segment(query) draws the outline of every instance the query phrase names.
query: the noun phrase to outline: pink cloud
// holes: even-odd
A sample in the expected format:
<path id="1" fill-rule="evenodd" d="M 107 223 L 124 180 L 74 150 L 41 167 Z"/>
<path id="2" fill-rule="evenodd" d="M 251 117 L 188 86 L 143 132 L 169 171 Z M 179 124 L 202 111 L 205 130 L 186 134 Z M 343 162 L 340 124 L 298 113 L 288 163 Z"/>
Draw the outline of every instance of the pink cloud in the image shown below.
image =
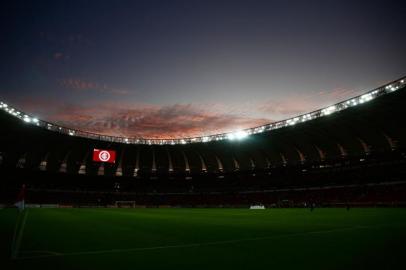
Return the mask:
<path id="1" fill-rule="evenodd" d="M 53 55 L 53 59 L 56 60 L 58 60 L 63 59 L 64 55 L 63 53 L 59 52 L 55 52 Z"/>
<path id="2" fill-rule="evenodd" d="M 176 105 L 157 107 L 142 107 L 131 109 L 120 108 L 101 105 L 90 109 L 81 107 L 67 107 L 63 108 L 51 116 L 50 120 L 54 121 L 67 126 L 88 131 L 111 135 L 120 136 L 152 138 L 171 138 L 201 136 L 216 133 L 231 131 L 237 128 L 246 128 L 267 123 L 270 120 L 264 119 L 258 119 L 236 115 L 206 111 L 198 108 L 190 104 L 174 104 Z"/>
<path id="3" fill-rule="evenodd" d="M 158 105 L 137 103 L 104 101 L 87 105 L 66 104 L 59 100 L 35 99 L 27 99 L 18 103 L 19 108 L 29 113 L 34 113 L 45 120 L 84 131 L 116 136 L 151 138 L 172 138 L 202 136 L 219 133 L 234 131 L 240 129 L 255 127 L 286 118 L 311 111 L 355 95 L 356 91 L 339 88 L 329 91 L 320 91 L 313 94 L 300 94 L 282 99 L 263 102 L 251 102 L 231 105 L 224 103 L 202 104 L 178 104 L 162 106 Z M 71 90 L 85 91 L 92 89 L 110 89 L 107 85 L 71 78 L 62 81 Z"/>
<path id="4" fill-rule="evenodd" d="M 59 83 L 63 88 L 71 90 L 84 91 L 94 91 L 104 93 L 117 94 L 121 95 L 125 95 L 129 93 L 129 91 L 125 89 L 116 88 L 108 86 L 108 85 L 91 81 L 89 81 L 77 78 L 67 78 L 59 81 Z"/>
<path id="5" fill-rule="evenodd" d="M 28 113 L 33 113 L 43 119 L 55 123 L 68 127 L 90 132 L 116 136 L 151 138 L 173 138 L 201 136 L 232 131 L 262 125 L 271 121 L 270 119 L 259 118 L 230 113 L 204 105 L 188 104 L 177 104 L 166 106 L 162 106 L 147 104 L 139 104 L 132 106 L 115 103 L 106 102 L 87 106 L 68 104 L 56 100 L 30 99 L 18 103 L 18 106 Z"/>
<path id="6" fill-rule="evenodd" d="M 347 89 L 343 88 L 336 88 L 331 90 L 321 90 L 317 92 L 309 93 L 297 93 L 293 96 L 288 96 L 284 98 L 277 100 L 271 100 L 258 104 L 258 111 L 262 112 L 265 116 L 270 115 L 275 119 L 279 120 L 316 110 L 336 103 L 360 94 L 358 90 Z"/>

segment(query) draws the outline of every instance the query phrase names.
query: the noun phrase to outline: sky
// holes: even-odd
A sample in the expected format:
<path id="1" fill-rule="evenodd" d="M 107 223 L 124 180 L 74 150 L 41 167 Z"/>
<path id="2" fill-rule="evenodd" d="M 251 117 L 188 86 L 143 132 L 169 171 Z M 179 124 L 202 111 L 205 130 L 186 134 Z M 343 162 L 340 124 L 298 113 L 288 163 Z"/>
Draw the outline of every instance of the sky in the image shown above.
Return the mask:
<path id="1" fill-rule="evenodd" d="M 176 138 L 208 135 L 258 126 L 324 107 L 359 94 L 406 75 L 406 20 L 406 4 L 401 1 L 303 1 L 283 0 L 211 1 L 207 0 L 89 1 L 17 1 L 2 1 L 0 24 L 0 100 L 41 119 L 68 127 L 115 136 L 154 138 Z"/>

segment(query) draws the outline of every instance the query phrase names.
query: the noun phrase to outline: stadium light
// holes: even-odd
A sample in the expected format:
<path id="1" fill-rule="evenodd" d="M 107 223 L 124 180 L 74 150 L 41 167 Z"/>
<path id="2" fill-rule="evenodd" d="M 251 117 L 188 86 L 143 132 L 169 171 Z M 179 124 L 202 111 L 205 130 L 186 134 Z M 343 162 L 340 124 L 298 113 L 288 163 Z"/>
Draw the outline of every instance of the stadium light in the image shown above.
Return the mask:
<path id="1" fill-rule="evenodd" d="M 227 135 L 227 139 L 232 140 L 241 140 L 245 138 L 249 135 L 246 131 L 242 130 L 238 131 L 232 133 L 228 133 Z"/>
<path id="2" fill-rule="evenodd" d="M 31 118 L 27 115 L 24 115 L 23 120 L 25 122 L 30 123 L 31 122 Z"/>
<path id="3" fill-rule="evenodd" d="M 335 112 L 337 108 L 336 107 L 335 105 L 328 107 L 322 110 L 321 113 L 323 115 L 329 115 Z"/>
<path id="4" fill-rule="evenodd" d="M 360 103 L 368 102 L 369 101 L 373 99 L 374 98 L 371 93 L 367 93 L 369 94 L 365 94 L 360 97 Z"/>

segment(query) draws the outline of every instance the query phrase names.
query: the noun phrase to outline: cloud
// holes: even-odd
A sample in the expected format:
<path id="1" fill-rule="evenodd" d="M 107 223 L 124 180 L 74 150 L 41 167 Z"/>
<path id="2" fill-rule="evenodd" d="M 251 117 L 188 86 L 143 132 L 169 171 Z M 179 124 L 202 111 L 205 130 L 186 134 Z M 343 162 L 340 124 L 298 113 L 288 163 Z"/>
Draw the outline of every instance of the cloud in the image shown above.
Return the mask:
<path id="1" fill-rule="evenodd" d="M 177 104 L 160 106 L 151 104 L 132 104 L 127 101 L 120 102 L 102 101 L 86 105 L 76 104 L 67 104 L 59 100 L 51 100 L 42 98 L 28 99 L 17 103 L 20 109 L 33 114 L 45 120 L 76 129 L 108 135 L 129 137 L 148 138 L 173 138 L 203 136 L 219 133 L 235 131 L 241 129 L 255 127 L 317 109 L 354 95 L 355 91 L 338 88 L 331 91 L 321 91 L 310 94 L 300 94 L 282 99 L 263 102 L 253 102 L 234 104 L 221 103 L 205 104 Z M 104 86 L 93 82 L 75 79 L 67 79 L 62 82 L 70 89 L 84 91 L 104 88 Z"/>
<path id="2" fill-rule="evenodd" d="M 108 86 L 107 84 L 90 81 L 85 80 L 77 78 L 65 78 L 67 79 L 63 79 L 59 80 L 59 83 L 63 88 L 71 90 L 82 91 L 93 91 L 103 93 L 105 93 L 122 95 L 126 95 L 130 92 L 127 90 Z"/>
<path id="3" fill-rule="evenodd" d="M 152 138 L 172 138 L 202 136 L 217 133 L 227 132 L 239 129 L 261 125 L 270 121 L 267 119 L 258 119 L 236 115 L 213 112 L 202 109 L 190 104 L 177 104 L 169 106 L 146 106 L 135 108 L 120 108 L 101 105 L 97 107 L 90 108 L 70 106 L 66 106 L 50 117 L 54 121 L 64 125 L 88 131 L 117 136 Z"/>
<path id="4" fill-rule="evenodd" d="M 53 60 L 58 61 L 66 61 L 70 59 L 70 55 L 67 54 L 62 52 L 54 52 L 52 56 Z"/>
<path id="5" fill-rule="evenodd" d="M 336 103 L 360 94 L 360 91 L 347 89 L 343 88 L 337 88 L 330 90 L 326 90 L 314 91 L 310 93 L 297 93 L 293 96 L 288 96 L 278 100 L 269 100 L 262 103 L 258 104 L 258 110 L 266 115 L 272 115 L 272 118 L 280 120 L 288 118 L 297 115 L 313 111 Z"/>
<path id="6" fill-rule="evenodd" d="M 56 60 L 60 60 L 64 58 L 64 54 L 60 52 L 55 52 L 53 55 L 53 59 Z"/>
<path id="7" fill-rule="evenodd" d="M 328 90 L 321 90 L 318 94 L 321 98 L 325 98 L 331 100 L 333 101 L 331 102 L 336 102 L 340 101 L 344 99 L 347 99 L 351 97 L 359 94 L 360 92 L 354 89 L 338 88 L 334 88 L 336 89 Z"/>
<path id="8" fill-rule="evenodd" d="M 73 47 L 79 47 L 92 45 L 93 43 L 88 37 L 80 33 L 73 33 L 67 34 L 53 33 L 45 31 L 40 31 L 39 33 L 39 37 L 44 41 L 55 46 L 68 47 L 72 48 Z"/>
<path id="9" fill-rule="evenodd" d="M 227 113 L 219 110 L 208 110 L 208 105 L 184 104 L 177 104 L 165 106 L 161 106 L 146 104 L 138 104 L 135 106 L 124 106 L 119 104 L 109 103 L 101 103 L 88 106 L 73 104 L 65 104 L 60 101 L 49 101 L 38 99 L 34 100 L 32 99 L 19 103 L 21 108 L 36 115 L 45 120 L 69 127 L 85 131 L 116 136 L 147 138 L 172 138 L 202 136 L 219 133 L 232 131 L 261 125 L 270 122 L 270 119 L 258 118 Z M 42 109 L 44 104 L 47 104 L 46 111 Z"/>

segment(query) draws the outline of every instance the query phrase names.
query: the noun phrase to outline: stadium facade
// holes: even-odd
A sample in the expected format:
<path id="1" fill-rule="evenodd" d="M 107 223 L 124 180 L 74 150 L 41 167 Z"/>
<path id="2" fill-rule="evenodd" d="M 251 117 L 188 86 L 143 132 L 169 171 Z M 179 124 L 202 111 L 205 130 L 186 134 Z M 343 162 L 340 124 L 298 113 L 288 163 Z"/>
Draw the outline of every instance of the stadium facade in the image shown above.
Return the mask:
<path id="1" fill-rule="evenodd" d="M 4 102 L 0 103 L 0 147 L 1 203 L 9 203 L 21 184 L 27 184 L 32 203 L 94 204 L 110 204 L 115 201 L 124 200 L 135 201 L 144 205 L 192 205 L 251 204 L 257 202 L 282 205 L 284 201 L 295 204 L 313 200 L 326 203 L 339 203 L 367 201 L 403 204 L 406 187 L 406 130 L 403 118 L 406 113 L 405 103 L 406 99 L 405 78 L 401 78 L 364 94 L 322 109 L 285 120 L 237 132 L 203 137 L 160 140 L 155 139 L 114 137 L 89 133 L 60 126 L 37 119 L 14 108 Z M 93 149 L 107 149 L 116 151 L 117 158 L 115 163 L 94 162 L 92 158 Z M 381 190 L 388 191 L 383 196 Z"/>

